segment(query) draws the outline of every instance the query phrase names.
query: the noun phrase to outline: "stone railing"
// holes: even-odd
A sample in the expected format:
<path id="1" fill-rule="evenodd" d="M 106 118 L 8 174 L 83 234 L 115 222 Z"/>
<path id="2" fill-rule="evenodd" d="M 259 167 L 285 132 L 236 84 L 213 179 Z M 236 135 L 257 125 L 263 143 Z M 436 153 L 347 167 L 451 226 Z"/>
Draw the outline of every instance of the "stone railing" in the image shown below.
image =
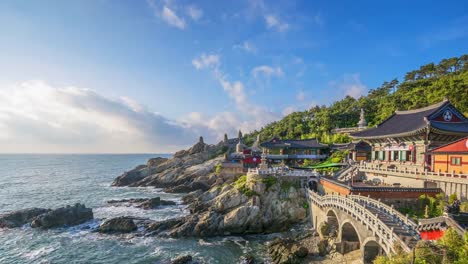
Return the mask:
<path id="1" fill-rule="evenodd" d="M 467 183 L 468 175 L 466 174 L 458 174 L 453 171 L 450 173 L 441 172 L 441 171 L 436 172 L 432 172 L 425 170 L 420 167 L 410 168 L 406 167 L 400 168 L 396 164 L 394 168 L 390 168 L 386 167 L 381 164 L 377 163 L 361 162 L 359 166 L 360 171 L 376 173 L 383 174 L 388 174 L 397 176 L 429 180 L 440 181 L 454 182 L 461 183 Z"/>
<path id="2" fill-rule="evenodd" d="M 326 195 L 322 196 L 310 190 L 308 192 L 309 201 L 320 207 L 332 207 L 337 208 L 346 213 L 369 228 L 379 240 L 382 247 L 386 247 L 387 252 L 394 252 L 393 245 L 399 244 L 406 252 L 410 252 L 411 248 L 394 232 L 393 228 L 389 228 L 379 217 L 366 208 L 366 204 L 361 204 L 356 196 L 354 194 L 353 197 L 336 195 Z M 367 198 L 367 202 L 373 199 Z M 382 204 L 379 208 L 384 208 Z M 411 229 L 413 226 L 411 223 Z"/>
<path id="3" fill-rule="evenodd" d="M 285 170 L 281 168 L 257 169 L 259 168 L 249 168 L 247 174 L 269 175 L 281 177 L 312 177 L 319 176 L 315 171 L 297 170 Z"/>
<path id="4" fill-rule="evenodd" d="M 390 216 L 395 220 L 411 230 L 417 230 L 418 224 L 413 221 L 413 220 L 409 218 L 408 214 L 404 215 L 394 208 L 393 205 L 388 205 L 380 201 L 380 199 L 376 200 L 369 197 L 358 195 L 348 195 L 348 199 L 349 198 L 357 202 L 366 206 L 371 206 L 386 214 Z"/>

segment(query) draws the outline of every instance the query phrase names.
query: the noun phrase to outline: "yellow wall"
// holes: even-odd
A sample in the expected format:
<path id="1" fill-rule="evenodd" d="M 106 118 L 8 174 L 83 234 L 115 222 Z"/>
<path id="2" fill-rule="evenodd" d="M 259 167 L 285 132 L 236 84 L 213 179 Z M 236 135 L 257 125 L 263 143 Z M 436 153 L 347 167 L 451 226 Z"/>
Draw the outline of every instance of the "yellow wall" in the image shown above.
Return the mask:
<path id="1" fill-rule="evenodd" d="M 458 174 L 468 174 L 468 155 L 466 154 L 435 154 L 433 157 L 433 170 L 434 172 L 438 172 L 438 171 L 451 173 L 453 171 Z M 451 165 L 450 160 L 451 162 L 451 157 L 461 157 L 461 165 L 459 166 L 455 165 Z"/>

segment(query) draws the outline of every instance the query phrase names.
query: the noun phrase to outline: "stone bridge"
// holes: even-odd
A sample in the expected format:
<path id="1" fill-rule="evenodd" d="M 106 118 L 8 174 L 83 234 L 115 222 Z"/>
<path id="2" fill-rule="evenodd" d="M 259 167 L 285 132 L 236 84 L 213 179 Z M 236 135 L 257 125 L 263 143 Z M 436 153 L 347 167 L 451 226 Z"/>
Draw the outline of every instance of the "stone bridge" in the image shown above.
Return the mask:
<path id="1" fill-rule="evenodd" d="M 410 252 L 420 238 L 417 229 L 417 224 L 400 213 L 392 207 L 371 198 L 358 195 L 350 195 L 346 196 L 334 195 L 320 195 L 314 191 L 308 190 L 308 195 L 313 225 L 320 234 L 321 237 L 328 236 L 336 236 L 336 245 L 338 250 L 342 253 L 346 253 L 360 248 L 364 263 L 371 263 L 377 256 L 382 254 L 389 255 L 396 253 L 398 247 L 402 248 L 405 252 Z M 322 230 L 327 230 L 328 234 L 322 234 Z M 328 228 L 322 228 L 325 224 Z"/>

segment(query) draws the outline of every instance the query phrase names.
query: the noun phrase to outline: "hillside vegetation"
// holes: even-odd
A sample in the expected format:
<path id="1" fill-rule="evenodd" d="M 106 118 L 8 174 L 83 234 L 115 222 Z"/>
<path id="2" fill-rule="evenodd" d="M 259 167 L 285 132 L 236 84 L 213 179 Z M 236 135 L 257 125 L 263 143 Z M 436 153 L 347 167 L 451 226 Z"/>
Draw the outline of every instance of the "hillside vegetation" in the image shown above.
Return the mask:
<path id="1" fill-rule="evenodd" d="M 342 135 L 330 135 L 331 130 L 335 128 L 354 127 L 359 120 L 360 108 L 365 109 L 368 126 L 375 126 L 387 118 L 396 110 L 405 110 L 423 107 L 439 102 L 446 97 L 461 111 L 468 116 L 468 53 L 461 56 L 442 60 L 437 64 L 431 63 L 422 66 L 416 70 L 408 72 L 402 82 L 396 79 L 384 82 L 381 86 L 370 90 L 367 95 L 357 99 L 349 96 L 328 106 L 317 106 L 305 111 L 293 113 L 276 122 L 271 123 L 258 131 L 245 135 L 244 141 L 249 144 L 253 142 L 257 134 L 261 134 L 262 140 L 266 140 L 276 136 L 289 139 L 310 138 L 317 138 L 324 143 L 345 142 L 350 139 Z"/>

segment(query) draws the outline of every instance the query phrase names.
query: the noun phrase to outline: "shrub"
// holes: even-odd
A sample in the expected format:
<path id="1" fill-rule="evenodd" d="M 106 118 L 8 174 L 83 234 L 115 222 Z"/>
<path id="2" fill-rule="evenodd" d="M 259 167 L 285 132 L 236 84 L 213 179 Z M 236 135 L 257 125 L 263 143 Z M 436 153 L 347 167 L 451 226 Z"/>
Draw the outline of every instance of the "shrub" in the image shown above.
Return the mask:
<path id="1" fill-rule="evenodd" d="M 234 187 L 246 196 L 250 198 L 251 197 L 258 194 L 249 188 L 248 188 L 247 184 L 247 180 L 246 175 L 243 175 L 239 177 L 239 179 L 235 182 L 233 183 Z"/>
<path id="2" fill-rule="evenodd" d="M 263 182 L 266 186 L 266 190 L 268 191 L 270 187 L 276 184 L 277 182 L 277 178 L 272 176 L 269 176 L 265 178 L 260 181 Z"/>

